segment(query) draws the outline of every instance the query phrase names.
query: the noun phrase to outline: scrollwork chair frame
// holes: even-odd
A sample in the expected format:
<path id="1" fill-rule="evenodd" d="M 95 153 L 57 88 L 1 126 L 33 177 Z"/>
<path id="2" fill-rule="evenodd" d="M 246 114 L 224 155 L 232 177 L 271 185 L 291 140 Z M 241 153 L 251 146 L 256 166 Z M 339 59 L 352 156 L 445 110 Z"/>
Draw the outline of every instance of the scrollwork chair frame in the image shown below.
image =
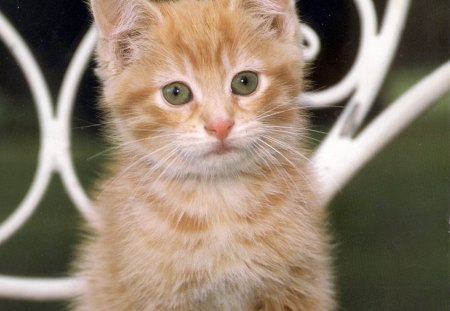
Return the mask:
<path id="1" fill-rule="evenodd" d="M 445 63 L 415 85 L 393 102 L 385 111 L 363 128 L 361 124 L 365 121 L 389 69 L 404 28 L 411 0 L 389 0 L 381 24 L 377 16 L 373 1 L 369 0 L 353 0 L 358 13 L 361 30 L 360 43 L 355 63 L 345 78 L 335 85 L 322 91 L 307 93 L 301 98 L 299 104 L 306 105 L 313 109 L 320 109 L 349 98 L 344 110 L 330 132 L 314 154 L 313 161 L 317 168 L 323 191 L 322 197 L 325 204 L 388 142 L 450 90 L 450 62 Z M 18 207 L 0 226 L 0 246 L 19 231 L 36 210 L 54 174 L 59 174 L 70 197 L 82 215 L 95 223 L 95 215 L 90 208 L 90 201 L 76 175 L 71 156 L 70 120 L 79 84 L 90 59 L 96 42 L 96 31 L 93 27 L 89 29 L 78 48 L 66 72 L 54 110 L 52 99 L 43 74 L 26 43 L 5 16 L 0 11 L 0 38 L 10 51 L 19 65 L 25 76 L 37 108 L 41 140 L 38 162 L 38 167 L 29 191 Z M 83 281 L 70 278 L 24 278 L 0 275 L 0 297 L 29 300 L 55 300 L 68 299 L 82 291 Z M 305 42 L 305 58 L 311 62 L 320 53 L 321 43 L 315 31 L 306 25 L 302 25 Z"/>

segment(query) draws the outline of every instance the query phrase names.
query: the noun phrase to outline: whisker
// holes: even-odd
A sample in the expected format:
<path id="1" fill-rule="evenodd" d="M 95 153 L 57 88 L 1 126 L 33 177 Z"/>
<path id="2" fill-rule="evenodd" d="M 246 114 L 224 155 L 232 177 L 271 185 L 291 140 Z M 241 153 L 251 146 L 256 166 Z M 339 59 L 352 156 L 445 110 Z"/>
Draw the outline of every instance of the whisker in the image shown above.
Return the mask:
<path id="1" fill-rule="evenodd" d="M 115 183 L 114 182 L 125 174 L 134 167 L 138 166 L 137 165 L 143 163 L 141 162 L 149 161 L 153 155 L 165 149 L 169 149 L 175 146 L 175 142 L 172 142 L 168 144 L 156 149 L 149 153 L 147 153 L 141 156 L 137 160 L 133 162 L 124 169 L 118 174 L 116 176 L 111 182 L 111 183 Z"/>
<path id="2" fill-rule="evenodd" d="M 254 119 L 260 121 L 276 115 L 281 114 L 285 112 L 287 112 L 297 110 L 300 108 L 296 107 L 292 107 L 287 109 L 286 109 L 270 113 L 271 114 L 265 114 L 261 116 L 258 116 Z"/>
<path id="3" fill-rule="evenodd" d="M 165 138 L 176 137 L 177 135 L 169 133 L 168 133 L 164 135 L 151 136 L 136 140 L 127 141 L 106 149 L 94 155 L 89 157 L 87 160 L 89 161 L 94 159 L 98 157 L 116 150 L 119 150 L 130 145 L 141 142 L 145 141 L 149 141 L 150 142 L 155 139 Z"/>
<path id="4" fill-rule="evenodd" d="M 292 106 L 287 104 L 283 102 L 282 103 L 278 103 L 278 104 L 272 107 L 268 110 L 265 111 L 258 115 L 257 116 L 257 117 L 264 116 L 266 114 L 268 114 L 277 109 L 281 107 L 290 107 Z M 298 110 L 298 107 L 297 108 Z"/>
<path id="5" fill-rule="evenodd" d="M 305 127 L 296 126 L 278 125 L 274 125 L 268 124 L 263 126 L 265 127 L 263 128 L 272 128 L 281 129 L 292 130 L 296 132 L 298 131 L 302 131 L 307 130 Z"/>
<path id="6" fill-rule="evenodd" d="M 165 157 L 161 159 L 158 159 L 157 163 L 148 170 L 144 174 L 135 190 L 135 192 L 142 188 L 148 180 L 149 175 L 150 176 L 161 168 L 166 167 L 164 171 L 159 173 L 158 177 L 156 179 L 152 180 L 153 183 L 157 183 L 163 175 L 165 172 L 165 170 L 170 166 L 166 165 L 166 164 L 170 158 L 171 158 L 175 155 L 177 151 L 176 148 L 170 152 Z"/>
<path id="7" fill-rule="evenodd" d="M 270 140 L 277 145 L 281 146 L 283 149 L 292 152 L 297 155 L 301 158 L 305 160 L 309 163 L 311 164 L 312 162 L 309 158 L 304 155 L 294 148 L 286 144 L 285 142 L 277 140 L 272 137 L 265 137 L 265 138 Z M 299 175 L 299 176 L 303 176 L 304 180 L 308 183 L 310 187 L 311 187 L 315 186 L 311 179 L 306 173 L 306 175 L 301 173 L 299 168 L 294 165 L 292 167 L 294 168 Z M 282 154 L 280 150 L 279 154 L 283 155 L 284 159 L 288 158 Z M 279 150 L 274 146 L 272 147 L 277 150 Z M 292 165 L 292 161 L 288 162 Z"/>
<path id="8" fill-rule="evenodd" d="M 259 139 L 259 141 L 268 147 L 279 155 L 287 161 L 292 167 L 296 168 L 296 167 L 292 162 L 291 160 L 290 160 L 277 149 L 275 148 L 271 145 L 266 142 L 262 139 Z M 269 137 L 261 136 L 264 138 L 268 138 Z"/>
<path id="9" fill-rule="evenodd" d="M 262 146 L 263 145 L 257 144 L 260 149 L 260 151 L 264 152 L 265 155 L 269 157 L 270 161 L 280 169 L 284 176 L 285 176 L 295 185 L 297 185 L 292 176 L 286 170 L 278 159 Z M 297 167 L 279 152 L 276 149 L 272 148 L 270 148 L 274 150 L 290 163 L 288 164 L 290 164 L 294 169 L 297 173 L 299 173 Z M 258 141 L 270 147 L 270 146 L 261 139 L 258 139 Z M 272 168 L 271 170 L 273 172 L 274 172 Z"/>
<path id="10" fill-rule="evenodd" d="M 329 134 L 328 133 L 323 131 L 315 130 L 307 128 L 305 128 L 305 130 L 310 132 L 317 133 L 325 135 Z"/>
<path id="11" fill-rule="evenodd" d="M 290 146 L 284 142 L 279 140 L 275 138 L 270 136 L 264 135 L 263 137 L 284 148 L 285 150 L 293 152 L 300 157 L 310 163 L 311 163 L 311 160 L 307 157 L 294 148 Z"/>
<path id="12" fill-rule="evenodd" d="M 157 177 L 155 181 L 159 181 L 172 166 L 173 164 L 177 159 L 177 158 L 175 155 L 179 153 L 179 148 L 176 148 L 170 152 L 163 160 L 158 161 L 158 166 L 156 167 L 155 165 L 155 171 L 158 167 L 158 169 L 164 167 L 164 168 L 160 173 L 158 177 Z M 170 163 L 169 161 L 170 159 Z"/>
<path id="13" fill-rule="evenodd" d="M 285 106 L 285 104 L 283 103 L 281 104 L 279 104 L 274 106 L 268 110 L 267 110 L 256 116 L 256 118 L 261 117 L 262 117 L 266 114 L 270 113 L 276 109 L 280 107 Z"/>
<path id="14" fill-rule="evenodd" d="M 90 128 L 99 127 L 103 126 L 102 122 L 97 124 L 93 124 L 81 126 L 74 127 L 71 129 L 76 130 L 82 130 Z"/>

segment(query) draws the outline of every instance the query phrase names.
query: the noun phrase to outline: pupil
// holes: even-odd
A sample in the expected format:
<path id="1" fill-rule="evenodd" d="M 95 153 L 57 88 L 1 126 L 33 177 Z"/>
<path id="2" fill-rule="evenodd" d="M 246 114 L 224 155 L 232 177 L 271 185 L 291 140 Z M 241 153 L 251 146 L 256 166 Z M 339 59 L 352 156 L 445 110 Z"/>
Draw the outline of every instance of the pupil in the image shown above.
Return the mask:
<path id="1" fill-rule="evenodd" d="M 178 96 L 181 91 L 180 90 L 178 87 L 174 87 L 173 90 L 173 94 L 175 97 Z"/>
<path id="2" fill-rule="evenodd" d="M 242 76 L 244 77 L 241 77 L 240 82 L 244 85 L 248 85 L 248 81 L 249 82 L 247 77 L 246 76 Z"/>

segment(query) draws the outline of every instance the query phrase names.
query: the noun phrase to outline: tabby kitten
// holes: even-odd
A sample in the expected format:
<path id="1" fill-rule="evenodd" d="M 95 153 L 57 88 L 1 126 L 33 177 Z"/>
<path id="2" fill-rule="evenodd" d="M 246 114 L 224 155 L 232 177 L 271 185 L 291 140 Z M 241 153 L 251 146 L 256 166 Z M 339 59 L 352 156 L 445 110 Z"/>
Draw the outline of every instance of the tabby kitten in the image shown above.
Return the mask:
<path id="1" fill-rule="evenodd" d="M 77 263 L 78 275 L 87 281 L 85 291 L 75 304 L 76 311 L 289 311 L 334 309 L 324 211 L 316 202 L 314 181 L 302 142 L 306 125 L 305 117 L 297 103 L 302 87 L 303 64 L 299 24 L 294 0 L 183 0 L 175 1 L 117 0 L 90 0 L 100 37 L 97 50 L 98 74 L 103 84 L 102 107 L 110 121 L 112 137 L 118 146 L 109 177 L 100 184 L 94 206 L 99 222 L 91 225 L 92 236 L 82 247 Z"/>

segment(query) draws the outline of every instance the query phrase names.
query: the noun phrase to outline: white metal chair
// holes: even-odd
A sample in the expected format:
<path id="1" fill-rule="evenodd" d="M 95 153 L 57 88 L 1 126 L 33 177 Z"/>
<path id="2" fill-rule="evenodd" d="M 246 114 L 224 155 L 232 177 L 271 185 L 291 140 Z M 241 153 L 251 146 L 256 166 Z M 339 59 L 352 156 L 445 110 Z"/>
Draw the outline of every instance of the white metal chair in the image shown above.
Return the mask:
<path id="1" fill-rule="evenodd" d="M 444 64 L 407 91 L 361 131 L 361 127 L 387 74 L 401 36 L 411 0 L 392 0 L 388 1 L 382 24 L 379 23 L 373 1 L 369 0 L 353 0 L 359 15 L 361 27 L 360 45 L 354 65 L 347 75 L 336 85 L 321 91 L 304 94 L 301 102 L 315 109 L 328 107 L 349 97 L 349 99 L 343 112 L 326 138 L 317 150 L 313 158 L 322 182 L 324 203 L 329 202 L 340 188 L 386 144 L 416 118 L 450 90 L 450 61 Z M 96 31 L 92 27 L 86 34 L 78 48 L 66 72 L 54 111 L 48 86 L 44 79 L 44 75 L 27 45 L 5 16 L 0 11 L 0 37 L 15 58 L 26 78 L 32 93 L 38 113 L 41 139 L 38 164 L 33 183 L 23 200 L 10 217 L 0 224 L 0 245 L 17 233 L 21 229 L 36 210 L 48 186 L 53 174 L 59 174 L 70 197 L 83 216 L 90 219 L 96 218 L 90 208 L 90 202 L 75 172 L 70 152 L 70 119 L 80 81 L 90 59 L 96 40 Z M 60 300 L 72 297 L 82 290 L 83 280 L 50 278 L 46 279 L 22 278 L 11 276 L 0 276 L 0 297 L 30 300 Z M 312 61 L 319 53 L 321 46 L 320 39 L 314 30 L 304 24 L 303 30 L 305 38 L 305 58 Z M 370 76 L 364 73 L 370 70 Z"/>

